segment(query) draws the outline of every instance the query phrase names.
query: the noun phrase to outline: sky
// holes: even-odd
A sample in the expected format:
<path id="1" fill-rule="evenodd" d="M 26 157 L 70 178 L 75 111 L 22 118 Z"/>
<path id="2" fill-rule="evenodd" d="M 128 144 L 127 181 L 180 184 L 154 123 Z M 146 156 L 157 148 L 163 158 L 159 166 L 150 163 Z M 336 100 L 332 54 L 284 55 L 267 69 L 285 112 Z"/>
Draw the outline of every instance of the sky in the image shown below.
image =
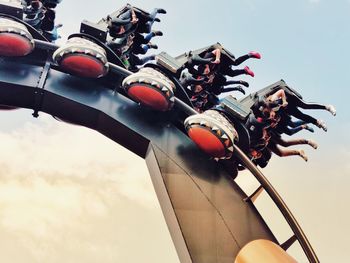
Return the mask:
<path id="1" fill-rule="evenodd" d="M 307 164 L 299 157 L 280 158 L 274 157 L 263 172 L 278 191 L 299 222 L 322 262 L 348 262 L 347 245 L 350 241 L 350 220 L 348 187 L 350 183 L 350 140 L 348 136 L 350 125 L 348 105 L 350 74 L 349 60 L 350 32 L 350 0 L 284 0 L 170 1 L 130 1 L 130 3 L 149 11 L 154 7 L 164 7 L 168 13 L 160 17 L 162 21 L 153 28 L 163 30 L 164 36 L 154 40 L 160 51 L 166 51 L 173 56 L 218 42 L 238 56 L 254 49 L 262 54 L 262 60 L 251 60 L 245 63 L 255 72 L 255 78 L 241 77 L 250 83 L 249 91 L 255 91 L 281 79 L 301 93 L 305 100 L 335 105 L 338 114 L 335 118 L 327 112 L 313 111 L 313 115 L 327 122 L 328 133 L 315 127 L 315 134 L 302 132 L 294 136 L 310 138 L 318 142 L 319 150 L 307 146 L 294 148 L 303 148 L 309 157 Z M 0 180 L 0 261 L 5 262 L 14 257 L 20 262 L 56 262 L 64 260 L 68 262 L 97 262 L 97 257 L 103 262 L 139 262 L 140 258 L 145 262 L 178 262 L 174 249 L 143 161 L 97 133 L 88 129 L 57 122 L 44 114 L 35 120 L 27 109 L 10 112 L 0 112 L 1 161 Z M 63 23 L 61 44 L 70 33 L 78 32 L 81 20 L 97 21 L 126 3 L 119 1 L 101 0 L 95 3 L 78 0 L 70 1 L 64 0 L 57 10 L 57 22 Z M 283 222 L 277 215 L 267 197 L 263 195 L 256 204 L 281 242 L 288 238 L 289 233 Z M 247 173 L 241 173 L 238 180 L 248 192 L 254 190 L 256 184 Z M 306 262 L 294 246 L 291 250 L 301 262 Z M 130 248 L 137 240 L 138 254 Z"/>

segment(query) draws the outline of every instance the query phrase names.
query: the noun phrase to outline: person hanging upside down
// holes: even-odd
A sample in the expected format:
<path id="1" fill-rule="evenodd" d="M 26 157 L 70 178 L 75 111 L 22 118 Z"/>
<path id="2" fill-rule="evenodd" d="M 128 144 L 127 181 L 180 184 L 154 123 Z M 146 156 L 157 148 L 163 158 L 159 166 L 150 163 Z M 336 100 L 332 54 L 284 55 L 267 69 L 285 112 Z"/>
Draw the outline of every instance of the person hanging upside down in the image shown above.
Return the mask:
<path id="1" fill-rule="evenodd" d="M 200 76 L 206 76 L 213 73 L 218 71 L 220 62 L 221 54 L 221 50 L 220 48 L 217 48 L 213 49 L 209 49 L 205 52 L 204 52 L 202 56 L 196 55 L 190 56 L 189 60 L 186 64 L 186 67 L 191 74 L 196 78 Z"/>
<path id="2" fill-rule="evenodd" d="M 128 4 L 127 4 L 118 16 L 114 17 L 108 16 L 106 20 L 109 29 L 109 33 L 111 37 L 118 38 L 124 37 L 128 35 L 133 32 L 142 33 L 151 33 L 152 24 L 156 21 L 160 21 L 157 17 L 156 19 L 157 14 L 164 14 L 167 12 L 163 9 L 159 8 L 155 8 L 150 14 Z"/>
<path id="3" fill-rule="evenodd" d="M 116 17 L 107 16 L 107 22 L 110 36 L 116 38 L 118 38 L 126 36 L 136 30 L 138 19 L 135 12 L 133 7 L 132 6 L 128 4 L 122 12 Z"/>
<path id="4" fill-rule="evenodd" d="M 305 139 L 296 139 L 285 141 L 287 140 L 282 139 L 281 135 L 273 132 L 274 131 L 270 132 L 271 136 L 271 141 L 284 147 L 287 147 L 295 145 L 308 145 L 314 148 L 315 149 L 319 148 L 318 147 L 317 143 L 311 140 Z"/>
<path id="5" fill-rule="evenodd" d="M 276 92 L 268 97 L 269 102 L 278 102 L 281 106 L 286 105 L 284 110 L 287 114 L 297 118 L 306 122 L 307 123 L 311 123 L 324 130 L 324 131 L 328 131 L 327 130 L 326 124 L 321 120 L 316 119 L 309 115 L 305 114 L 298 109 L 298 107 L 305 109 L 320 109 L 329 111 L 332 115 L 336 116 L 336 109 L 331 105 L 325 105 L 314 103 L 308 103 L 304 101 L 291 91 L 281 89 Z M 287 105 L 285 104 L 287 101 Z"/>
<path id="6" fill-rule="evenodd" d="M 281 111 L 280 109 L 279 114 L 281 117 L 279 122 L 274 129 L 277 133 L 282 134 L 286 134 L 290 136 L 302 130 L 307 130 L 313 133 L 314 129 L 308 125 L 307 124 L 306 122 L 301 120 L 297 120 L 293 121 L 291 116 L 287 114 L 282 110 Z"/>
<path id="7" fill-rule="evenodd" d="M 249 67 L 245 67 L 244 69 L 232 69 L 232 66 L 238 66 L 249 58 L 253 58 L 260 59 L 261 55 L 257 52 L 253 51 L 247 54 L 237 58 L 230 52 L 223 47 L 220 43 L 215 43 L 217 44 L 212 45 L 207 48 L 198 51 L 190 52 L 189 57 L 188 66 L 190 73 L 195 74 L 191 71 L 191 67 L 195 65 L 202 64 L 210 64 L 208 63 L 220 64 L 220 72 L 224 75 L 230 76 L 232 77 L 237 76 L 241 74 L 245 74 L 249 75 L 253 77 L 255 73 L 251 71 Z M 206 63 L 200 62 L 201 58 L 203 60 L 208 59 L 212 59 L 212 60 Z M 215 61 L 212 58 L 215 56 Z"/>
<path id="8" fill-rule="evenodd" d="M 268 146 L 269 149 L 274 153 L 280 157 L 294 156 L 295 155 L 299 156 L 304 159 L 304 161 L 308 162 L 308 158 L 303 150 L 286 150 L 279 147 L 276 143 L 271 141 Z"/>

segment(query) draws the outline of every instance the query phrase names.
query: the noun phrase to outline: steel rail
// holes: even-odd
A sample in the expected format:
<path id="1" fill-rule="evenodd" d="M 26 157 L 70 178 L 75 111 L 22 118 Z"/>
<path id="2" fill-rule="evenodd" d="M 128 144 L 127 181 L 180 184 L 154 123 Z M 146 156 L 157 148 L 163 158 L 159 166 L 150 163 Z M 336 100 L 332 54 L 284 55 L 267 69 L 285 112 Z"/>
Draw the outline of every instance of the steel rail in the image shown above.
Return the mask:
<path id="1" fill-rule="evenodd" d="M 240 148 L 234 145 L 234 154 L 254 176 L 257 179 L 281 212 L 297 238 L 304 252 L 311 263 L 318 263 L 319 261 L 313 249 L 306 236 L 297 222 L 295 218 L 276 190 L 275 190 L 271 184 L 263 174 L 251 161 L 243 152 Z M 175 98 L 175 106 L 184 112 L 189 115 L 198 114 L 195 110 L 177 98 Z M 40 40 L 35 40 L 35 44 L 37 48 L 42 49 L 50 50 L 52 51 L 56 50 L 59 46 L 55 44 Z M 112 63 L 108 62 L 109 65 L 112 71 L 116 73 L 124 76 L 128 76 L 132 74 L 132 72 L 126 69 Z"/>
<path id="2" fill-rule="evenodd" d="M 297 221 L 281 197 L 268 180 L 258 168 L 251 161 L 244 153 L 240 148 L 234 145 L 234 154 L 254 176 L 259 182 L 278 208 L 283 215 L 290 227 L 294 233 L 310 263 L 318 263 L 320 262 L 317 256 L 307 238 Z"/>
<path id="3" fill-rule="evenodd" d="M 268 180 L 263 174 L 256 166 L 245 154 L 238 146 L 234 145 L 234 154 L 236 158 L 240 160 L 245 167 L 250 171 L 270 197 L 282 214 L 292 230 L 301 246 L 310 263 L 318 263 L 320 262 L 318 258 L 306 236 L 295 218 L 281 197 Z M 195 110 L 184 103 L 178 99 L 176 99 L 176 106 L 188 114 L 199 114 Z"/>

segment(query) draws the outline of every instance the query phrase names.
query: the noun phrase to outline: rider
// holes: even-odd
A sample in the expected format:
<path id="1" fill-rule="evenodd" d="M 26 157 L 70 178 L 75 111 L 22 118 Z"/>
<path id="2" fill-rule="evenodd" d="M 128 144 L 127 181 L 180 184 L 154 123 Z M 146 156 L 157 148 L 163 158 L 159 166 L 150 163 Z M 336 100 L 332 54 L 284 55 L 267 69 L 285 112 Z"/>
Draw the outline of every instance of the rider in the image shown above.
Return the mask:
<path id="1" fill-rule="evenodd" d="M 149 14 L 145 12 L 140 12 L 140 16 L 138 17 L 139 12 L 135 12 L 135 8 L 129 4 L 127 4 L 120 14 L 116 17 L 107 16 L 107 22 L 110 36 L 115 38 L 119 38 L 124 37 L 135 31 L 142 33 L 151 33 L 151 27 L 155 21 L 161 21 L 155 16 L 158 14 L 165 14 L 166 12 L 165 10 L 160 8 L 156 8 Z"/>
<path id="2" fill-rule="evenodd" d="M 311 123 L 324 130 L 324 131 L 328 131 L 326 125 L 323 120 L 318 120 L 314 118 L 309 115 L 305 114 L 298 109 L 298 107 L 305 109 L 321 109 L 329 111 L 332 115 L 336 116 L 336 109 L 331 105 L 325 105 L 314 103 L 308 103 L 304 101 L 300 98 L 294 93 L 288 90 L 280 89 L 271 95 L 267 98 L 270 102 L 274 102 L 280 104 L 281 106 L 285 105 L 285 111 L 286 113 L 306 122 L 307 123 Z"/>

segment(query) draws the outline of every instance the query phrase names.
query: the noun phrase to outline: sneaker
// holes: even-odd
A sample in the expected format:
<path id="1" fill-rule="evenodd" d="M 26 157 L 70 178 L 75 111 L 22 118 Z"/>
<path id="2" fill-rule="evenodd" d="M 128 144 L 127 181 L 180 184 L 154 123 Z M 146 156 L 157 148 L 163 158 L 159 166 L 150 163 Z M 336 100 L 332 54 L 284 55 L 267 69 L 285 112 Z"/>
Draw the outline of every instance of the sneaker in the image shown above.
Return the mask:
<path id="1" fill-rule="evenodd" d="M 152 31 L 154 37 L 155 36 L 163 36 L 163 32 L 161 31 Z"/>
<path id="2" fill-rule="evenodd" d="M 239 84 L 240 84 L 246 87 L 249 87 L 249 83 L 245 81 L 241 80 L 240 79 Z"/>
<path id="3" fill-rule="evenodd" d="M 240 92 L 245 95 L 246 93 L 244 89 L 240 86 L 236 86 L 238 87 L 235 87 L 236 91 Z"/>
<path id="4" fill-rule="evenodd" d="M 332 105 L 327 105 L 326 108 L 326 110 L 330 112 L 333 116 L 336 116 L 336 110 L 334 106 Z"/>
<path id="5" fill-rule="evenodd" d="M 167 13 L 165 9 L 161 8 L 158 8 L 156 9 L 157 13 L 162 14 L 166 14 Z"/>
<path id="6" fill-rule="evenodd" d="M 324 121 L 320 120 L 317 120 L 317 125 L 320 129 L 321 127 L 326 133 L 327 131 L 327 127 Z"/>
<path id="7" fill-rule="evenodd" d="M 156 22 L 160 22 L 162 21 L 158 18 L 155 18 L 154 21 Z"/>
<path id="8" fill-rule="evenodd" d="M 158 49 L 158 46 L 156 44 L 148 43 L 147 45 L 151 50 L 151 48 L 156 49 Z"/>
<path id="9" fill-rule="evenodd" d="M 259 59 L 261 59 L 261 57 L 260 53 L 253 51 L 252 51 L 248 53 L 249 57 Z"/>
<path id="10" fill-rule="evenodd" d="M 303 161 L 306 161 L 307 163 L 308 159 L 308 158 L 303 150 L 299 150 L 299 156 L 305 160 Z"/>
<path id="11" fill-rule="evenodd" d="M 253 71 L 249 69 L 251 68 L 247 67 L 249 66 L 245 66 L 244 71 L 245 69 L 245 74 L 250 75 L 252 77 L 256 76 L 255 75 Z"/>
<path id="12" fill-rule="evenodd" d="M 311 140 L 307 140 L 308 145 L 309 145 L 315 149 L 319 148 L 318 147 L 318 144 L 315 142 Z"/>

